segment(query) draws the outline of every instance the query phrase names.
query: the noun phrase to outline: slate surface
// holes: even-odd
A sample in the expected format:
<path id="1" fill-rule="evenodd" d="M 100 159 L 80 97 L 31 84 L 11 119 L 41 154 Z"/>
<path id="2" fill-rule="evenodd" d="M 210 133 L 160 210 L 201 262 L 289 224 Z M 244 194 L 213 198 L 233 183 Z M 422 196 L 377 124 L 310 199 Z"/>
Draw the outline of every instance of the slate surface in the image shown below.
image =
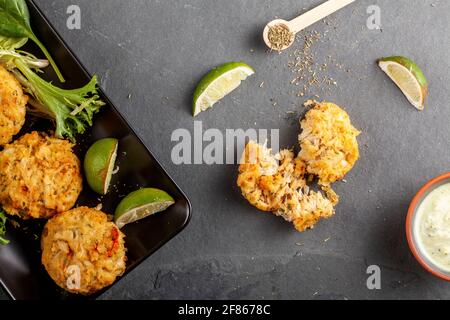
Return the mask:
<path id="1" fill-rule="evenodd" d="M 299 234 L 290 225 L 271 215 L 258 212 L 242 199 L 235 184 L 237 167 L 232 165 L 174 165 L 171 160 L 171 133 L 180 127 L 193 131 L 193 119 L 190 114 L 190 101 L 193 89 L 203 74 L 216 65 L 233 60 L 243 60 L 255 67 L 257 73 L 213 110 L 202 114 L 197 120 L 203 121 L 203 128 L 231 129 L 246 128 L 280 129 L 281 146 L 295 146 L 298 130 L 297 117 L 305 111 L 299 105 L 306 99 L 293 96 L 292 73 L 287 67 L 290 52 L 281 55 L 268 53 L 259 38 L 263 25 L 276 16 L 290 18 L 303 8 L 312 8 L 319 0 L 228 0 L 143 1 L 36 0 L 40 7 L 89 71 L 100 76 L 102 87 L 154 153 L 191 199 L 194 210 L 192 221 L 186 230 L 101 297 L 107 299 L 223 298 L 252 299 L 381 299 L 450 298 L 449 285 L 428 275 L 415 261 L 408 250 L 404 233 L 405 214 L 410 200 L 419 187 L 429 179 L 448 170 L 449 161 L 450 77 L 448 35 L 450 31 L 450 2 L 442 0 L 361 0 L 335 15 L 328 24 L 319 23 L 309 30 L 328 31 L 327 38 L 313 47 L 319 61 L 330 55 L 346 70 L 330 69 L 329 73 L 339 84 L 329 91 L 317 92 L 321 99 L 331 100 L 346 108 L 356 126 L 361 130 L 361 159 L 343 183 L 335 186 L 342 199 L 334 219 L 320 223 L 313 231 Z M 430 97 L 426 112 L 418 113 L 375 65 L 376 58 L 394 54 L 410 56 L 423 68 L 430 82 Z M 380 265 L 382 289 L 371 291 L 366 288 L 367 265 Z M 370 30 L 366 25 L 367 7 L 377 4 L 381 10 L 382 30 Z M 81 7 L 81 30 L 68 30 L 66 9 L 71 3 Z"/>

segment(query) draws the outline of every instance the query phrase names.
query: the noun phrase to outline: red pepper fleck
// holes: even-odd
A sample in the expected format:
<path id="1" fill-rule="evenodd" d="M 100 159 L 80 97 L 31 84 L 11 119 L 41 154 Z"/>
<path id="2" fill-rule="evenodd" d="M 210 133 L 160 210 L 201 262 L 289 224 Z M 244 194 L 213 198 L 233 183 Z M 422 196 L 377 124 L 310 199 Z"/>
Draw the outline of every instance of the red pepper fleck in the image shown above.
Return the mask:
<path id="1" fill-rule="evenodd" d="M 113 227 L 111 231 L 111 235 L 112 241 L 113 243 L 111 247 L 108 251 L 108 257 L 111 257 L 118 248 L 119 244 L 119 232 L 117 228 L 115 227 Z"/>

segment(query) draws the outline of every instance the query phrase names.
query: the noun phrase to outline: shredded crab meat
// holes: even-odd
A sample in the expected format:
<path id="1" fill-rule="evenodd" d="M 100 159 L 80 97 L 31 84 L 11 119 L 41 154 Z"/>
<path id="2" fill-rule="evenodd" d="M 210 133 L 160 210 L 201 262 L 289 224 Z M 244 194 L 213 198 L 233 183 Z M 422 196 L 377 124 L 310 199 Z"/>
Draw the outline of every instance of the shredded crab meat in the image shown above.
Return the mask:
<path id="1" fill-rule="evenodd" d="M 339 197 L 332 188 L 331 184 L 342 179 L 352 169 L 359 158 L 359 149 L 356 137 L 361 133 L 351 123 L 349 115 L 337 105 L 328 102 L 318 103 L 314 101 L 307 101 L 307 106 L 314 106 L 300 123 L 302 131 L 299 138 L 301 150 L 296 158 L 292 150 L 284 150 L 274 156 L 271 150 L 253 141 L 248 143 L 242 156 L 237 183 L 244 197 L 248 200 L 250 204 L 261 210 L 271 212 L 294 224 L 297 230 L 302 231 L 312 228 L 319 220 L 331 217 L 334 213 L 334 206 L 338 204 Z M 318 176 L 318 183 L 324 193 L 311 190 L 307 185 Z"/>
<path id="2" fill-rule="evenodd" d="M 241 161 L 237 183 L 241 190 L 244 197 L 254 206 L 263 211 L 272 212 L 276 215 L 282 217 L 287 221 L 292 222 L 298 231 L 304 231 L 313 227 L 321 219 L 331 217 L 334 213 L 333 203 L 320 192 L 310 190 L 305 179 L 306 167 L 303 161 L 290 150 L 284 150 L 274 156 L 269 148 L 250 140 L 245 149 Z"/>
<path id="3" fill-rule="evenodd" d="M 126 268 L 126 253 L 124 235 L 113 222 L 109 222 L 106 214 L 98 210 L 85 207 L 79 207 L 57 215 L 48 221 L 44 228 L 41 242 L 42 256 L 42 263 L 51 277 L 60 287 L 73 293 L 87 295 L 94 293 L 113 283 L 117 277 L 123 274 Z M 78 285 L 74 286 L 70 281 L 73 277 L 72 268 L 78 269 Z"/>
<path id="4" fill-rule="evenodd" d="M 359 158 L 359 153 L 357 137 L 360 133 L 351 123 L 349 115 L 345 111 L 335 104 L 323 102 L 318 104 L 306 114 L 305 118 L 300 123 L 303 132 L 299 135 L 299 141 L 301 149 L 299 156 L 305 163 L 307 172 L 314 175 L 318 176 L 320 185 L 324 186 L 326 192 L 331 192 L 330 184 L 343 179 L 346 174 L 352 169 Z"/>
<path id="5" fill-rule="evenodd" d="M 26 110 L 26 106 L 28 98 L 24 93 L 19 82 L 15 79 L 13 75 L 9 72 L 0 64 L 0 145 L 2 146 L 7 144 L 13 139 L 14 135 L 18 134 L 25 122 Z"/>
<path id="6" fill-rule="evenodd" d="M 0 153 L 0 202 L 3 208 L 8 214 L 18 216 L 23 219 L 38 218 L 50 218 L 73 207 L 82 189 L 81 163 L 73 151 L 73 145 L 65 140 L 61 140 L 35 131 L 21 137 L 10 144 L 6 145 Z"/>

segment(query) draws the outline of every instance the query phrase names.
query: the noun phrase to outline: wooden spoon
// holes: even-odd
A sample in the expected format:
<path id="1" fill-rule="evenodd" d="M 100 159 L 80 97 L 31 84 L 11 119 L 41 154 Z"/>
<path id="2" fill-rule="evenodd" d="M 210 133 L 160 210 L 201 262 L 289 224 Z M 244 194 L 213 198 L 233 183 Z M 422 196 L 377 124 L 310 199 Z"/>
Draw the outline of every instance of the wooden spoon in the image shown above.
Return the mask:
<path id="1" fill-rule="evenodd" d="M 263 33 L 263 37 L 264 41 L 269 48 L 273 49 L 273 47 L 269 40 L 269 31 L 270 27 L 281 26 L 285 28 L 292 33 L 291 42 L 287 45 L 283 46 L 279 51 L 284 50 L 291 46 L 295 39 L 295 35 L 302 30 L 315 23 L 321 20 L 335 12 L 350 4 L 356 0 L 329 0 L 315 8 L 290 21 L 279 19 L 274 20 L 268 23 L 265 28 Z"/>

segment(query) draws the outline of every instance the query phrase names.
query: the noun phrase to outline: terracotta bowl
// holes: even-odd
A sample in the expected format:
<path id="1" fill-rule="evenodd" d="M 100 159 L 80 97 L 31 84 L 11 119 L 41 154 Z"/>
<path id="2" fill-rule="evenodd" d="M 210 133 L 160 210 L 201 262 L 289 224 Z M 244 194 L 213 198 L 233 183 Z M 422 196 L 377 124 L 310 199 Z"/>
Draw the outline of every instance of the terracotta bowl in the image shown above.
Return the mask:
<path id="1" fill-rule="evenodd" d="M 430 273 L 439 278 L 450 282 L 450 272 L 443 270 L 430 261 L 422 251 L 417 242 L 414 228 L 417 211 L 423 201 L 432 191 L 441 186 L 450 182 L 450 172 L 433 179 L 423 186 L 414 197 L 409 207 L 406 222 L 406 234 L 409 246 L 411 251 L 419 263 Z"/>

